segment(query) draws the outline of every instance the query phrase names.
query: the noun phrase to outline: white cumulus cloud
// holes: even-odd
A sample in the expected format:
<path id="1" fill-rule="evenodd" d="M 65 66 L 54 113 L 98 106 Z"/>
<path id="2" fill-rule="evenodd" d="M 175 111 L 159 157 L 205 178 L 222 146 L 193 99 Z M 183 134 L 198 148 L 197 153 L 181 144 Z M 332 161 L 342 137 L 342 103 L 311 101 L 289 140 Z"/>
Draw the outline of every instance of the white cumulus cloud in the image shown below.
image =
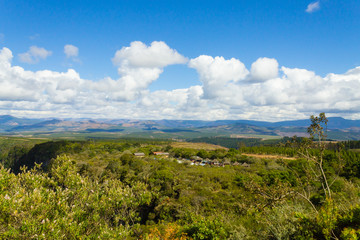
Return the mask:
<path id="1" fill-rule="evenodd" d="M 187 58 L 186 58 L 181 55 L 175 50 L 171 49 L 167 44 L 161 41 L 155 41 L 149 46 L 139 41 L 133 41 L 129 47 L 124 47 L 116 52 L 114 58 L 112 59 L 114 64 L 120 67 L 126 65 L 129 67 L 152 68 L 162 68 L 174 64 L 184 64 L 187 62 Z"/>
<path id="2" fill-rule="evenodd" d="M 78 46 L 77 48 L 76 46 L 69 44 L 68 44 L 64 46 L 64 52 L 67 58 L 73 58 L 78 56 L 79 52 Z"/>
<path id="3" fill-rule="evenodd" d="M 265 58 L 260 58 L 254 62 L 251 66 L 251 79 L 257 81 L 264 81 L 275 78 L 278 76 L 278 63 L 276 59 L 271 58 L 267 58 L 263 57 Z"/>
<path id="4" fill-rule="evenodd" d="M 117 80 L 104 80 L 110 84 L 107 86 L 112 86 L 109 90 L 110 94 L 108 96 L 112 99 L 123 101 L 133 100 L 139 96 L 152 82 L 159 78 L 160 74 L 163 72 L 163 68 L 169 65 L 178 64 L 185 64 L 188 59 L 181 55 L 175 50 L 170 48 L 166 43 L 157 41 L 152 42 L 150 46 L 148 46 L 141 42 L 136 41 L 131 43 L 129 47 L 124 47 L 116 52 L 114 57 L 112 60 L 114 65 L 118 66 L 118 72 L 121 77 Z M 95 88 L 102 88 L 102 83 L 100 82 Z"/>
<path id="5" fill-rule="evenodd" d="M 317 2 L 313 2 L 309 4 L 308 5 L 306 10 L 304 10 L 308 13 L 311 13 L 319 10 L 320 8 L 320 1 L 315 1 Z"/>
<path id="6" fill-rule="evenodd" d="M 198 58 L 190 60 L 189 66 L 196 69 L 199 74 L 199 78 L 203 84 L 202 87 L 204 92 L 201 98 L 207 100 L 207 107 L 221 106 L 223 110 L 226 110 L 224 114 L 225 118 L 250 118 L 272 120 L 279 118 L 285 119 L 304 118 L 315 112 L 346 112 L 351 116 L 360 110 L 360 93 L 356 90 L 360 88 L 360 67 L 350 70 L 344 74 L 329 74 L 325 77 L 321 77 L 311 71 L 304 69 L 281 67 L 279 72 L 278 62 L 274 59 L 266 58 L 260 58 L 252 64 L 250 73 L 246 68 L 239 60 L 235 59 L 226 60 L 221 57 L 200 56 Z M 270 113 L 270 115 L 265 115 L 261 113 Z"/>
<path id="7" fill-rule="evenodd" d="M 188 65 L 192 68 L 196 69 L 200 77 L 200 81 L 203 83 L 204 93 L 205 98 L 215 98 L 219 96 L 227 95 L 227 89 L 235 83 L 246 78 L 249 73 L 244 64 L 238 60 L 234 58 L 227 60 L 222 57 L 216 57 L 214 58 L 210 56 L 202 55 L 194 59 L 191 59 Z"/>
<path id="8" fill-rule="evenodd" d="M 34 64 L 40 61 L 41 60 L 45 59 L 49 56 L 52 55 L 52 52 L 40 47 L 35 46 L 31 46 L 27 52 L 19 54 L 19 60 L 22 62 L 30 64 Z"/>

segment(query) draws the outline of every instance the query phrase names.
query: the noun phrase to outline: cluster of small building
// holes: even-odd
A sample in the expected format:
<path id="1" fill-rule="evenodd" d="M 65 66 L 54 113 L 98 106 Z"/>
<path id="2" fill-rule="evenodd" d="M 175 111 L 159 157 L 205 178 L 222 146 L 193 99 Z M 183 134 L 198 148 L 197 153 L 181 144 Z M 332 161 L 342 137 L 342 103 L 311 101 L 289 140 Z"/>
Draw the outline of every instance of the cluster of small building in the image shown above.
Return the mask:
<path id="1" fill-rule="evenodd" d="M 205 159 L 202 158 L 198 156 L 193 156 L 189 159 L 184 159 L 186 158 L 178 159 L 176 160 L 180 163 L 186 162 L 190 162 L 190 165 L 204 166 L 208 165 L 212 166 L 216 166 L 221 167 L 233 165 L 231 166 L 238 166 L 249 167 L 251 166 L 247 163 L 243 163 L 235 162 L 233 163 L 227 160 L 220 162 L 220 161 L 216 159 L 212 160 L 207 158 Z"/>
<path id="2" fill-rule="evenodd" d="M 207 159 L 209 158 L 204 159 L 198 156 L 193 156 L 189 159 L 185 158 L 178 158 L 177 161 L 179 163 L 188 163 L 191 165 L 204 166 L 206 165 L 223 167 L 232 165 L 233 166 L 237 166 L 250 167 L 250 164 L 246 163 L 241 163 L 237 162 L 231 163 L 230 161 L 226 160 L 222 162 L 219 162 L 221 161 L 214 159 L 216 160 Z M 165 157 L 169 157 L 169 153 L 167 152 L 153 152 L 152 155 L 157 156 Z M 141 152 L 137 152 L 139 153 L 134 153 L 134 156 L 139 157 L 145 157 L 145 154 Z"/>
<path id="3" fill-rule="evenodd" d="M 167 152 L 152 152 L 152 155 L 157 156 L 168 157 L 169 155 L 169 153 Z M 138 153 L 134 153 L 134 156 L 139 157 L 145 157 L 145 153 L 141 152 L 136 152 Z"/>

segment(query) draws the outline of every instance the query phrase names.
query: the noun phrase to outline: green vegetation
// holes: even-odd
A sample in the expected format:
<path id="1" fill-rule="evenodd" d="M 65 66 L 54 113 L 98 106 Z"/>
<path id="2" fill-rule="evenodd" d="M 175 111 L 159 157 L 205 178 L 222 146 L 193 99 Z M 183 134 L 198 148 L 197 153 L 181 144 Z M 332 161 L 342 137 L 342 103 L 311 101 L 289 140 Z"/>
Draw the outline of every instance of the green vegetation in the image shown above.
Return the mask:
<path id="1" fill-rule="evenodd" d="M 0 239 L 360 239 L 360 153 L 347 148 L 357 148 L 359 143 L 349 142 L 342 148 L 340 143 L 324 143 L 325 114 L 318 117 L 314 117 L 310 134 L 318 140 L 302 138 L 286 138 L 274 145 L 242 146 L 238 149 L 215 148 L 210 150 L 204 145 L 173 144 L 169 141 L 136 139 L 118 140 L 52 141 L 11 138 L 1 138 L 0 197 Z M 220 167 L 214 165 L 196 166 L 189 160 L 195 158 L 231 164 Z M 154 156 L 152 152 L 170 152 L 170 157 Z M 137 152 L 145 153 L 145 157 L 134 157 Z M 253 154 L 259 157 L 252 157 L 244 154 Z M 265 158 L 268 154 L 275 158 Z"/>
<path id="2" fill-rule="evenodd" d="M 258 136 L 252 135 L 254 136 L 244 138 L 226 137 L 201 137 L 188 140 L 188 142 L 199 143 L 206 143 L 213 144 L 221 146 L 228 148 L 234 148 L 236 149 L 241 148 L 247 146 L 247 147 L 260 146 L 272 146 L 280 144 L 284 144 L 290 140 L 290 138 L 286 137 L 283 138 L 271 136 L 271 138 L 268 137 L 270 136 L 264 136 L 265 138 Z"/>

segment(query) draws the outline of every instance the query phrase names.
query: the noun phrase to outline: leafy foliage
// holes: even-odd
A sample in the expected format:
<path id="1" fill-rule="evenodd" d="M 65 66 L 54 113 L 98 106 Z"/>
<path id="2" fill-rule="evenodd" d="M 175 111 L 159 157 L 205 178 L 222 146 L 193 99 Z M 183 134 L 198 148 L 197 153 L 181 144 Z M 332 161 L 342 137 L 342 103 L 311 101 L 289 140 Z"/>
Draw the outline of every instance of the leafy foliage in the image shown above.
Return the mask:
<path id="1" fill-rule="evenodd" d="M 0 239 L 192 239 L 332 239 L 356 239 L 360 237 L 360 196 L 359 179 L 360 153 L 337 148 L 316 149 L 318 142 L 314 144 L 302 138 L 296 138 L 295 145 L 285 143 L 271 146 L 258 146 L 211 150 L 171 147 L 168 142 L 156 141 L 118 140 L 86 141 L 16 142 L 0 145 L 3 149 L 2 165 L 0 171 Z M 306 153 L 317 159 L 322 156 L 324 173 L 328 179 L 331 198 L 325 196 L 322 175 L 314 174 L 315 163 L 301 157 L 302 144 L 307 144 Z M 214 165 L 199 166 L 191 165 L 190 159 L 195 157 L 239 164 L 220 167 Z M 155 151 L 166 151 L 170 153 L 169 159 L 151 155 Z M 134 152 L 145 152 L 145 157 L 135 157 Z M 278 157 L 265 159 L 265 154 Z M 254 154 L 259 157 L 247 156 L 243 153 Z M 290 161 L 281 157 L 293 157 Z"/>

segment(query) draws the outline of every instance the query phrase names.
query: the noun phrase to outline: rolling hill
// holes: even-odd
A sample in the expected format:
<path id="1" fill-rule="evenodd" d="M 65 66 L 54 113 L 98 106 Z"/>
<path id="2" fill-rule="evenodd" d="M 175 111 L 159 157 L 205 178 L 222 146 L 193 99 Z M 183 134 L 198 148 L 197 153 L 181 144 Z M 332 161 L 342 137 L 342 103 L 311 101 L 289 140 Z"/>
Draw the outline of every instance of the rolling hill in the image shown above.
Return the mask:
<path id="1" fill-rule="evenodd" d="M 108 119 L 100 119 L 95 120 L 89 119 L 37 119 L 19 118 L 8 115 L 2 115 L 0 118 L 0 133 L 13 135 L 18 134 L 32 135 L 62 133 L 69 132 L 81 134 L 103 136 L 111 134 L 112 137 L 138 137 L 187 139 L 191 138 L 216 136 L 227 137 L 257 137 L 261 136 L 266 137 L 276 136 L 280 137 L 297 135 L 298 136 L 307 136 L 306 129 L 310 124 L 310 120 L 306 119 L 302 120 L 271 122 L 244 120 L 226 120 L 212 121 L 190 120 L 154 120 Z M 341 140 L 356 140 L 360 139 L 360 120 L 350 120 L 339 117 L 328 117 L 328 137 L 332 139 Z"/>

